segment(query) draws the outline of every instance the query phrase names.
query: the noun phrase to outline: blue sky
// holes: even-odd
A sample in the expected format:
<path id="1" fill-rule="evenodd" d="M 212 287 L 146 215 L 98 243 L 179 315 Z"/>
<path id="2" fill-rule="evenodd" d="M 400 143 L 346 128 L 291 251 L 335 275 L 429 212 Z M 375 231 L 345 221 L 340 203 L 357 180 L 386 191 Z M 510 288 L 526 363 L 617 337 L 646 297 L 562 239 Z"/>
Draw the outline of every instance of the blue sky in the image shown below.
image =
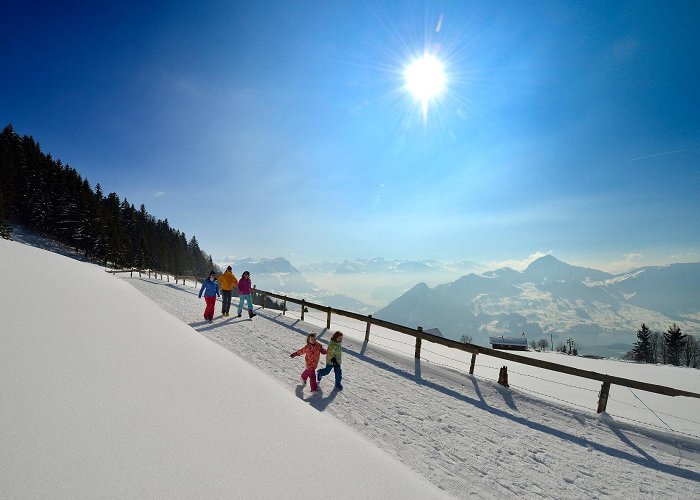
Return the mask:
<path id="1" fill-rule="evenodd" d="M 44 151 L 70 165 L 107 193 L 113 191 L 192 236 L 216 259 L 286 256 L 293 264 L 361 258 L 466 260 L 497 265 L 548 252 L 569 263 L 616 271 L 638 265 L 700 260 L 700 55 L 700 2 L 526 2 L 460 1 L 456 2 L 370 1 L 342 2 L 3 2 L 3 29 L 0 35 L 0 122 L 36 138 Z M 424 51 L 444 62 L 448 85 L 424 120 L 416 101 L 404 90 L 404 67 Z"/>

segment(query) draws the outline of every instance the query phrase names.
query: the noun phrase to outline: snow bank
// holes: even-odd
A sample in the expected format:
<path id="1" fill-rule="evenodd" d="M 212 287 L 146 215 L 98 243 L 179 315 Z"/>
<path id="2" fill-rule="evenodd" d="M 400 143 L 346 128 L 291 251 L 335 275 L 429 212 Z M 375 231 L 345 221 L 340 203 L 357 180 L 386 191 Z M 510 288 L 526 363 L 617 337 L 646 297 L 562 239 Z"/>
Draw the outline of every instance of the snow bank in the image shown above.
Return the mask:
<path id="1" fill-rule="evenodd" d="M 3 498 L 63 498 L 136 497 L 141 498 L 266 497 L 301 498 L 333 491 L 333 498 L 437 498 L 442 492 L 329 416 L 299 401 L 272 379 L 171 316 L 126 283 L 104 273 L 101 268 L 14 242 L 0 240 L 0 381 L 0 482 Z"/>

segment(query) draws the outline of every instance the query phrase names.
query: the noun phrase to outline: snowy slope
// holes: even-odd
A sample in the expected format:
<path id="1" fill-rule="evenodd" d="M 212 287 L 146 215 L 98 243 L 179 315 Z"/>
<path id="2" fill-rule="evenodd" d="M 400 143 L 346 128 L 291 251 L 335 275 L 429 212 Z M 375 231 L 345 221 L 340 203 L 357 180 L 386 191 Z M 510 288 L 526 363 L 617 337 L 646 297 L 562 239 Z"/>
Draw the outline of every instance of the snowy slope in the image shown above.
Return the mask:
<path id="1" fill-rule="evenodd" d="M 0 240 L 0 439 L 0 498 L 304 498 L 332 490 L 335 498 L 436 498 L 444 493 L 334 419 L 302 403 L 274 380 L 159 308 L 131 286 L 94 266 L 14 242 Z M 197 305 L 190 295 L 170 287 Z"/>
<path id="2" fill-rule="evenodd" d="M 512 387 L 508 390 L 492 382 L 502 361 L 479 357 L 476 377 L 470 377 L 446 365 L 466 366 L 464 353 L 442 352 L 439 346 L 423 343 L 424 360 L 418 363 L 412 358 L 413 344 L 405 338 L 392 338 L 388 332 L 373 328 L 370 343 L 363 347 L 364 325 L 332 325 L 346 332 L 343 363 L 345 391 L 334 391 L 330 380 L 322 382 L 323 394 L 312 396 L 298 384 L 303 362 L 289 359 L 288 354 L 302 346 L 307 332 L 318 331 L 324 344 L 328 341 L 324 313 L 311 311 L 303 324 L 292 310 L 286 315 L 260 308 L 254 320 L 217 317 L 212 325 L 201 321 L 203 305 L 194 288 L 135 278 L 128 281 L 174 315 L 266 373 L 272 374 L 287 390 L 320 412 L 330 413 L 452 495 L 461 498 L 591 498 L 609 496 L 692 498 L 700 496 L 700 441 L 687 434 L 700 431 L 700 400 L 666 398 L 651 412 L 626 389 L 613 388 L 609 409 L 615 413 L 626 412 L 627 420 L 595 413 L 598 383 L 588 386 L 584 380 L 532 373 L 524 367 L 510 366 Z M 698 390 L 698 370 L 675 369 L 670 375 L 679 379 L 675 386 Z M 630 419 L 649 420 L 668 430 L 658 419 L 659 415 L 679 432 L 664 432 L 649 425 L 637 426 Z M 621 375 L 639 365 L 616 364 Z M 551 394 L 547 402 L 532 391 L 536 391 Z M 646 393 L 637 393 L 646 403 L 653 402 Z M 555 361 L 575 359 L 551 354 Z M 632 407 L 624 401 L 627 396 L 637 403 Z"/>

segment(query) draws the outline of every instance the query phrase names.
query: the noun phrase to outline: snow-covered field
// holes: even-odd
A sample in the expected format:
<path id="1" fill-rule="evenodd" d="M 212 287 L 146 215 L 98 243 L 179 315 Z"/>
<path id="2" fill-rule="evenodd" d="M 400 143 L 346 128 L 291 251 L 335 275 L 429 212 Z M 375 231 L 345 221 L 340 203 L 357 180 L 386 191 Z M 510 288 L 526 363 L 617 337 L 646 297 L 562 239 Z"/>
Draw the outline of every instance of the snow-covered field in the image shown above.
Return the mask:
<path id="1" fill-rule="evenodd" d="M 101 268 L 21 244 L 0 239 L 0 429 L 0 499 L 53 498 L 301 498 L 333 492 L 335 498 L 434 498 L 445 494 L 332 417 L 301 403 L 274 379 L 209 340 L 164 311 L 126 283 L 105 273 Z"/>
<path id="2" fill-rule="evenodd" d="M 413 360 L 413 339 L 373 327 L 369 345 L 363 345 L 364 326 L 345 319 L 331 328 L 345 331 L 343 363 L 345 391 L 334 391 L 330 380 L 321 381 L 322 392 L 314 396 L 298 384 L 304 361 L 288 355 L 303 345 L 307 331 L 318 331 L 326 344 L 325 314 L 312 310 L 301 323 L 297 313 L 260 310 L 253 320 L 217 316 L 212 324 L 202 321 L 203 300 L 197 300 L 197 288 L 157 280 L 116 278 L 96 267 L 0 240 L 0 273 L 3 277 L 0 348 L 1 404 L 0 479 L 9 498 L 118 496 L 123 497 L 299 497 L 317 494 L 345 498 L 434 498 L 441 493 L 426 480 L 454 497 L 501 498 L 700 497 L 700 438 L 700 404 L 700 400 L 658 396 L 613 386 L 607 414 L 595 415 L 599 383 L 478 356 L 475 376 L 468 376 L 468 355 L 424 342 L 421 361 Z M 531 353 L 549 360 L 694 391 L 700 390 L 698 371 Z M 499 366 L 509 365 L 511 389 L 495 384 Z M 171 314 L 167 314 L 127 286 L 128 282 Z M 29 293 L 38 281 L 36 299 Z"/>

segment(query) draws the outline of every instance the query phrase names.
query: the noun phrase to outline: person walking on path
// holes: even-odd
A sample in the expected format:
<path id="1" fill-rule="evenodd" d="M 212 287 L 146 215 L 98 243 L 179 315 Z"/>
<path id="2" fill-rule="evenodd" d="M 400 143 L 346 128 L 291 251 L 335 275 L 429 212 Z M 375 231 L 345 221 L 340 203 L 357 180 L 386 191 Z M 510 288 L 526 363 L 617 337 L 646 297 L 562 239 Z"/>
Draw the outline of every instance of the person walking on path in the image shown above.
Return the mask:
<path id="1" fill-rule="evenodd" d="M 199 292 L 199 299 L 204 294 L 206 305 L 204 313 L 204 318 L 210 322 L 213 321 L 216 300 L 216 296 L 220 296 L 219 288 L 219 284 L 216 280 L 216 273 L 213 269 L 210 273 L 209 278 L 203 282 L 202 286 Z"/>
<path id="2" fill-rule="evenodd" d="M 222 315 L 228 318 L 231 304 L 233 287 L 237 287 L 238 281 L 232 272 L 232 267 L 228 266 L 225 272 L 218 277 L 218 281 L 220 286 L 222 299 Z"/>
<path id="3" fill-rule="evenodd" d="M 253 310 L 253 306 L 251 294 L 252 286 L 250 275 L 249 271 L 244 271 L 241 278 L 238 282 L 238 286 L 240 297 L 237 313 L 238 317 L 241 317 L 244 301 L 247 301 L 248 305 L 248 309 L 249 317 L 251 318 L 256 315 Z"/>
<path id="4" fill-rule="evenodd" d="M 326 367 L 317 371 L 317 381 L 320 382 L 323 376 L 328 375 L 332 369 L 334 370 L 335 380 L 335 388 L 339 390 L 343 389 L 342 382 L 341 357 L 343 332 L 336 331 L 333 335 L 329 343 L 326 355 Z"/>
<path id="5" fill-rule="evenodd" d="M 305 353 L 305 369 L 302 373 L 301 378 L 305 387 L 308 379 L 310 379 L 311 392 L 316 392 L 318 389 L 316 378 L 316 369 L 318 366 L 320 354 L 326 354 L 326 350 L 316 339 L 316 334 L 309 334 L 307 337 L 307 345 L 289 355 L 293 358 Z"/>

